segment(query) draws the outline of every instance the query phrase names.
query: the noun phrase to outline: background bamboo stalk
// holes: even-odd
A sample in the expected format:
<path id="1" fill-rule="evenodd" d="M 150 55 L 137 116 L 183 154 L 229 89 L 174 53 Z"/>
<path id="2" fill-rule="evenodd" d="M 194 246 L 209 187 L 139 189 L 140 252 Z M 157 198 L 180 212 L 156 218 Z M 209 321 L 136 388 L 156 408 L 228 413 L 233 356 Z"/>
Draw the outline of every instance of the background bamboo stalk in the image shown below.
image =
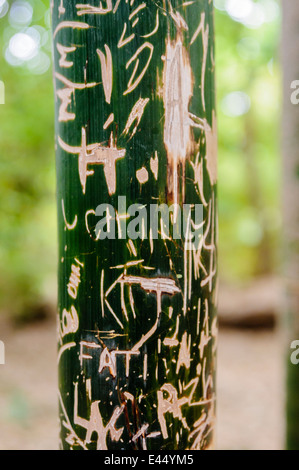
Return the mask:
<path id="1" fill-rule="evenodd" d="M 283 134 L 283 223 L 284 243 L 283 258 L 285 278 L 285 307 L 287 331 L 287 340 L 286 344 L 287 358 L 286 422 L 286 445 L 289 450 L 299 449 L 299 430 L 298 426 L 299 416 L 299 403 L 298 399 L 299 373 L 298 365 L 291 362 L 290 357 L 292 351 L 290 347 L 292 342 L 299 339 L 299 324 L 298 320 L 299 300 L 299 252 L 298 237 L 299 191 L 298 170 L 299 166 L 298 151 L 299 106 L 291 101 L 292 90 L 291 86 L 293 82 L 299 78 L 299 68 L 297 58 L 299 46 L 298 24 L 299 18 L 299 7 L 297 1 L 283 1 L 282 53 L 284 84 L 284 100 L 282 130 Z"/>

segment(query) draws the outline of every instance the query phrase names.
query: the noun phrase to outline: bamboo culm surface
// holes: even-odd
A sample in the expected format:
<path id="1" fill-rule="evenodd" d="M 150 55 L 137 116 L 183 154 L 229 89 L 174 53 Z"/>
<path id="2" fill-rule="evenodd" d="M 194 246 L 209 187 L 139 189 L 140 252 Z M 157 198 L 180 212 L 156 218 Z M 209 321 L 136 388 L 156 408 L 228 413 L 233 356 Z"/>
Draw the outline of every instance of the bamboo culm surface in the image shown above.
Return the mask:
<path id="1" fill-rule="evenodd" d="M 184 3 L 177 0 L 116 0 L 81 2 L 54 0 L 51 5 L 52 10 L 56 117 L 56 153 L 59 253 L 58 334 L 59 394 L 62 449 L 113 450 L 196 450 L 213 448 L 215 417 L 215 362 L 217 342 L 216 296 L 217 286 L 217 218 L 216 195 L 217 165 L 217 136 L 215 110 L 213 1 L 199 0 Z M 165 208 L 171 208 L 167 225 Z M 201 218 L 196 217 L 196 208 L 201 208 Z M 153 218 L 159 223 L 153 227 Z"/>

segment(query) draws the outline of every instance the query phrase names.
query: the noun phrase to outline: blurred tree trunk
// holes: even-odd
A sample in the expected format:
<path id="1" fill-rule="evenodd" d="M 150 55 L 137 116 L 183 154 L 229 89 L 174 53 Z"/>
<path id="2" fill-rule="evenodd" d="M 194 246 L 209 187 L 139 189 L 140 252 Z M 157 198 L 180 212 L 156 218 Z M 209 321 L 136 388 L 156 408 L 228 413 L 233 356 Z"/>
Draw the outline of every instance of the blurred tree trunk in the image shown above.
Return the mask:
<path id="1" fill-rule="evenodd" d="M 285 277 L 286 281 L 286 309 L 288 334 L 287 385 L 287 448 L 299 450 L 299 366 L 290 362 L 290 345 L 292 341 L 299 340 L 299 104 L 291 103 L 291 95 L 293 91 L 290 86 L 295 80 L 299 80 L 299 62 L 298 58 L 299 52 L 299 4 L 297 0 L 283 0 L 283 31 L 282 40 L 284 87 L 283 132 L 283 156 L 284 178 L 283 192 L 284 240 Z"/>
<path id="2" fill-rule="evenodd" d="M 66 449 L 158 449 L 207 449 L 213 446 L 215 397 L 215 362 L 217 327 L 216 312 L 216 220 L 217 138 L 215 115 L 213 3 L 209 0 L 182 3 L 177 0 L 151 2 L 110 0 L 88 4 L 54 0 L 52 5 L 56 107 L 57 183 L 59 238 L 59 374 L 61 433 L 61 448 Z M 177 239 L 160 224 L 159 237 L 155 239 L 149 220 L 149 204 L 203 205 L 202 229 L 191 249 L 183 236 Z M 137 212 L 139 236 L 126 232 L 133 215 L 127 208 L 132 204 Z M 172 214 L 171 231 L 180 217 L 177 207 Z M 194 207 L 186 219 L 194 220 Z"/>

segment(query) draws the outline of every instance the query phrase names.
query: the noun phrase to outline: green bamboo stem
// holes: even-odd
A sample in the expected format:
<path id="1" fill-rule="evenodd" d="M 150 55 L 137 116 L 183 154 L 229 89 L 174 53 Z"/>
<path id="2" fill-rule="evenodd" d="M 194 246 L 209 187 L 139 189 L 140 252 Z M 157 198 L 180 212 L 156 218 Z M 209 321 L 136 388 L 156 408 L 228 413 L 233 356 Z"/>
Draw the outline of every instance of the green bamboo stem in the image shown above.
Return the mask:
<path id="1" fill-rule="evenodd" d="M 213 6 L 210 0 L 192 2 L 123 0 L 94 1 L 89 4 L 54 0 L 52 4 L 56 114 L 57 191 L 59 239 L 59 383 L 61 429 L 61 448 L 106 450 L 208 449 L 213 447 L 215 419 L 215 360 L 217 335 L 216 302 L 217 267 L 216 262 L 217 218 L 216 214 L 217 138 L 215 115 Z M 154 239 L 149 218 L 151 204 L 203 205 L 202 233 L 193 249 L 187 249 L 186 240 L 174 238 L 173 229 L 178 217 L 176 208 L 172 215 L 169 237 L 164 236 L 168 229 L 159 225 L 159 237 Z M 134 216 L 128 217 L 127 207 L 137 203 L 140 238 L 124 236 Z M 109 203 L 111 212 L 99 214 L 97 206 Z M 115 229 L 116 239 L 108 238 Z"/>

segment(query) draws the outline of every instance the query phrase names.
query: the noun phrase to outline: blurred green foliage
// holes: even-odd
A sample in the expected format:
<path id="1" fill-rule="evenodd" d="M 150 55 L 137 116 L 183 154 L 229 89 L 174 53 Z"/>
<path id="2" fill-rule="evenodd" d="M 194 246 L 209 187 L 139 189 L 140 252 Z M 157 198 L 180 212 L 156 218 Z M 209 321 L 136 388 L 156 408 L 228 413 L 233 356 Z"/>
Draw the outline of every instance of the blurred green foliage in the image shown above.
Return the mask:
<path id="1" fill-rule="evenodd" d="M 277 261 L 276 248 L 280 230 L 279 190 L 280 180 L 279 146 L 280 76 L 278 53 L 280 22 L 279 4 L 274 0 L 215 0 L 216 58 L 218 104 L 219 152 L 219 266 L 222 279 L 231 282 L 248 279 L 259 274 L 270 274 L 275 271 Z M 0 105 L 0 225 L 0 312 L 5 312 L 14 317 L 31 317 L 45 304 L 56 304 L 56 226 L 54 124 L 54 98 L 51 65 L 51 47 L 49 2 L 45 0 L 0 0 L 0 79 L 5 83 L 5 105 Z M 254 13 L 252 5 L 264 8 Z"/>
<path id="2" fill-rule="evenodd" d="M 0 222 L 1 226 L 0 233 L 0 310 L 15 316 L 31 316 L 46 302 L 55 300 L 56 242 L 55 168 L 54 145 L 54 106 L 52 72 L 50 68 L 44 73 L 36 73 L 32 70 L 30 61 L 23 61 L 16 67 L 7 62 L 6 57 L 11 38 L 18 33 L 34 25 L 44 28 L 39 31 L 49 35 L 40 50 L 51 57 L 51 41 L 49 31 L 49 22 L 48 1 L 33 0 L 31 4 L 33 9 L 33 15 L 29 25 L 14 24 L 9 15 L 10 9 L 0 20 L 0 79 L 5 83 L 5 105 L 0 105 Z"/>
<path id="3" fill-rule="evenodd" d="M 217 98 L 218 102 L 219 163 L 219 268 L 222 279 L 232 282 L 243 281 L 258 275 L 266 275 L 275 273 L 279 262 L 277 249 L 281 228 L 280 205 L 280 110 L 281 104 L 279 51 L 281 15 L 279 1 L 261 1 L 252 3 L 265 8 L 260 12 L 265 16 L 259 19 L 257 11 L 256 23 L 262 22 L 261 26 L 253 25 L 247 26 L 240 21 L 236 21 L 224 10 L 215 9 Z M 250 104 L 248 111 L 237 117 L 238 108 L 230 94 L 237 92 L 244 94 Z M 216 6 L 232 8 L 239 3 L 239 16 L 243 16 L 246 24 L 245 10 L 249 2 L 242 0 L 223 1 L 215 0 Z"/>

